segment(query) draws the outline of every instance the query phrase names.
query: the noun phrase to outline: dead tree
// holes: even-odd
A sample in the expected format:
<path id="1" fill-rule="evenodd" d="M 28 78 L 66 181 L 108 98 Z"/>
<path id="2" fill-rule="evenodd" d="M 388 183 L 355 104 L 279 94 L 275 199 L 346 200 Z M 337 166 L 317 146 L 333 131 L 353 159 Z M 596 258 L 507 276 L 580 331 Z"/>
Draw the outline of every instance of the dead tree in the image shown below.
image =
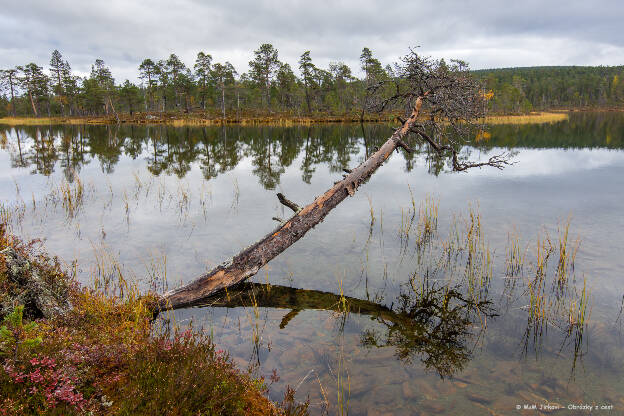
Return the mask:
<path id="1" fill-rule="evenodd" d="M 187 285 L 166 293 L 159 299 L 159 309 L 179 308 L 209 297 L 224 289 L 243 282 L 257 273 L 263 266 L 305 235 L 308 231 L 321 222 L 330 211 L 349 196 L 353 196 L 357 190 L 399 147 L 408 152 L 413 152 L 407 141 L 409 135 L 429 147 L 441 157 L 449 158 L 451 170 L 462 171 L 473 167 L 492 166 L 500 169 L 509 163 L 507 154 L 495 156 L 484 162 L 471 162 L 462 157 L 462 150 L 484 112 L 483 99 L 479 93 L 479 86 L 470 75 L 464 62 L 454 61 L 449 65 L 444 62 L 421 57 L 412 50 L 396 67 L 397 78 L 370 87 L 371 95 L 380 98 L 372 103 L 372 109 L 405 108 L 407 117 L 381 147 L 311 203 L 302 208 L 282 195 L 277 194 L 281 203 L 293 210 L 294 214 L 271 232 L 233 257 Z"/>

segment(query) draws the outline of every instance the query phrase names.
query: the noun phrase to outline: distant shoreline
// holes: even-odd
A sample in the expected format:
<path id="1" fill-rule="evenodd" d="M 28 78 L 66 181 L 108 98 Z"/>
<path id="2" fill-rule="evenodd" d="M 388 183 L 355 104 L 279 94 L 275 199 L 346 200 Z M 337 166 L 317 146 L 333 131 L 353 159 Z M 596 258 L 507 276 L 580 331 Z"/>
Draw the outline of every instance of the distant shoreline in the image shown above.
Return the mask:
<path id="1" fill-rule="evenodd" d="M 56 117 L 8 117 L 0 118 L 0 124 L 13 126 L 20 125 L 56 125 L 60 124 L 71 125 L 86 124 L 99 125 L 130 124 L 162 124 L 176 127 L 193 126 L 248 125 L 265 125 L 286 126 L 331 123 L 360 123 L 360 117 L 355 115 L 333 116 L 299 116 L 283 115 L 259 116 L 236 118 L 226 118 L 210 117 L 203 114 L 155 113 L 136 113 L 132 115 L 126 114 L 119 114 L 119 123 L 116 117 L 112 116 Z M 571 109 L 534 112 L 528 114 L 510 115 L 490 115 L 485 118 L 485 124 L 539 124 L 556 122 L 566 120 L 571 112 L 624 112 L 624 109 Z M 363 121 L 369 123 L 390 122 L 397 119 L 393 113 L 376 117 L 366 116 Z"/>

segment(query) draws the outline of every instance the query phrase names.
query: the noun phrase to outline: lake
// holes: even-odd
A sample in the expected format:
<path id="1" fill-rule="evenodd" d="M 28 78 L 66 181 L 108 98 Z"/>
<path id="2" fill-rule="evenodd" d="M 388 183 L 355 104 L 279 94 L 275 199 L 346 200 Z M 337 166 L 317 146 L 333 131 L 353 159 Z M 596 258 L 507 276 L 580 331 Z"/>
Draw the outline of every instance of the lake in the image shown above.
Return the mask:
<path id="1" fill-rule="evenodd" d="M 614 414 L 624 410 L 624 348 L 622 332 L 624 289 L 624 116 L 620 113 L 571 113 L 569 120 L 552 124 L 494 126 L 466 151 L 474 160 L 512 151 L 514 164 L 503 170 L 485 168 L 456 173 L 421 146 L 412 156 L 398 151 L 351 197 L 346 199 L 318 226 L 261 270 L 247 285 L 193 307 L 161 315 L 162 325 L 190 326 L 206 333 L 241 366 L 266 377 L 271 399 L 280 400 L 288 384 L 297 390 L 296 398 L 310 401 L 310 414 L 395 415 L 434 414 L 522 414 L 516 406 L 564 407 L 564 414 L 587 414 L 568 406 L 612 406 Z M 142 291 L 163 291 L 187 283 L 265 235 L 291 214 L 276 199 L 277 191 L 303 206 L 341 180 L 343 171 L 358 165 L 393 132 L 390 125 L 335 124 L 285 127 L 231 127 L 99 126 L 91 125 L 0 127 L 0 186 L 3 218 L 21 238 L 41 238 L 48 252 L 59 257 L 82 283 L 113 292 L 134 285 Z"/>

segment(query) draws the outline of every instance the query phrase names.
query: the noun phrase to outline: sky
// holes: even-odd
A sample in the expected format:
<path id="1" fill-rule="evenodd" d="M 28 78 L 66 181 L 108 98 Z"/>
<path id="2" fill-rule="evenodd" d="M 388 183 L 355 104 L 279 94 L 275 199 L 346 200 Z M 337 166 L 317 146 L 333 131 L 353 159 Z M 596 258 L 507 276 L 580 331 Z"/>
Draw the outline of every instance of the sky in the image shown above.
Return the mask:
<path id="1" fill-rule="evenodd" d="M 253 0 L 202 1 L 198 0 L 0 0 L 0 69 L 33 62 L 48 68 L 51 52 L 57 48 L 76 72 L 87 75 L 94 60 L 101 57 L 110 68 L 118 83 L 126 79 L 137 82 L 138 66 L 144 58 L 163 59 L 175 52 L 191 69 L 199 50 L 211 54 L 215 62 L 230 61 L 240 73 L 247 71 L 253 52 L 261 43 L 272 43 L 279 52 L 279 57 L 297 72 L 299 55 L 310 49 L 314 65 L 326 68 L 330 62 L 344 61 L 359 76 L 359 57 L 363 47 L 368 47 L 383 64 L 395 62 L 412 47 L 419 47 L 420 53 L 438 58 L 466 60 L 473 69 L 525 66 L 558 65 L 624 65 L 624 5 L 621 0 L 540 0 L 452 0 L 423 1 L 367 0 L 295 0 L 289 1 Z"/>

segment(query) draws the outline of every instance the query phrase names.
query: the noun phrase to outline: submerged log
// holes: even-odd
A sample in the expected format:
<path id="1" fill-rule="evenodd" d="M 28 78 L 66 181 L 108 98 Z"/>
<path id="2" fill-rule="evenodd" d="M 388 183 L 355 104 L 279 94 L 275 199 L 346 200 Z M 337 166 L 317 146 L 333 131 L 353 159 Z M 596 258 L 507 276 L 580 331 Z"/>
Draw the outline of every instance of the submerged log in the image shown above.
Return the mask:
<path id="1" fill-rule="evenodd" d="M 165 293 L 161 298 L 159 304 L 160 309 L 180 308 L 210 296 L 222 290 L 243 282 L 257 273 L 263 266 L 305 235 L 311 229 L 322 221 L 328 213 L 348 196 L 353 196 L 358 188 L 363 183 L 381 166 L 397 147 L 407 147 L 403 141 L 416 123 L 425 94 L 416 100 L 411 116 L 392 135 L 377 151 L 322 195 L 300 210 L 293 202 L 294 215 L 256 243 L 246 248 L 226 262 L 221 264 L 189 284 Z M 280 202 L 285 203 L 286 199 L 281 194 Z"/>

